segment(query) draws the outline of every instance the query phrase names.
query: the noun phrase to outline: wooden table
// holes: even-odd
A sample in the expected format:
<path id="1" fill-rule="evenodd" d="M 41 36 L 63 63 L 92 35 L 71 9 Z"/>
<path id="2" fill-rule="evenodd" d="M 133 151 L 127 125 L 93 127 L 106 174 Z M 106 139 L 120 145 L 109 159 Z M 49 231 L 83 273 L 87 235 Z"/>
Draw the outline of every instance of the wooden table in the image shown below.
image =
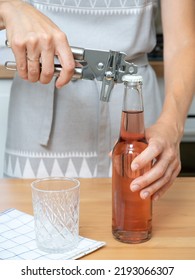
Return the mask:
<path id="1" fill-rule="evenodd" d="M 172 260 L 195 260 L 195 178 L 177 178 L 173 186 L 164 196 L 160 201 L 154 203 L 153 212 L 153 235 L 150 241 L 138 245 L 125 244 L 117 241 L 112 237 L 111 228 L 111 179 L 104 179 L 80 179 L 81 185 L 80 223 L 80 235 L 97 240 L 101 240 L 106 242 L 106 246 L 82 258 L 83 259 L 101 260 L 128 259 L 141 260 L 145 259 Z M 10 208 L 14 208 L 32 214 L 31 190 L 30 185 L 32 180 L 20 179 L 0 179 L 0 211 Z"/>

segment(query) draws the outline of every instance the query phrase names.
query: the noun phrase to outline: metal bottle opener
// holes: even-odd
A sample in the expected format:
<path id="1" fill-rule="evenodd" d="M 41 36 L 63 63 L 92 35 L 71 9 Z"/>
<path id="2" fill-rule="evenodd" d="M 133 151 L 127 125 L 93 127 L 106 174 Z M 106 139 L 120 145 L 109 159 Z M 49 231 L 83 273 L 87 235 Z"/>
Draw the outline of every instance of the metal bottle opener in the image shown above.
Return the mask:
<path id="1" fill-rule="evenodd" d="M 75 72 L 72 79 L 83 79 L 90 80 L 97 79 L 98 81 L 102 81 L 102 86 L 101 90 L 100 99 L 102 101 L 108 102 L 110 98 L 110 95 L 115 83 L 122 83 L 122 76 L 126 74 L 137 74 L 137 67 L 135 64 L 125 61 L 126 54 L 122 52 L 114 51 L 110 50 L 110 51 L 97 50 L 80 48 L 76 47 L 71 47 L 71 48 L 75 61 L 79 63 L 79 67 L 75 67 Z M 17 71 L 16 63 L 11 61 L 6 61 L 5 64 L 6 69 Z M 54 75 L 58 76 L 61 70 L 61 66 L 59 62 L 54 64 L 55 70 Z M 9 47 L 7 40 L 5 44 Z"/>

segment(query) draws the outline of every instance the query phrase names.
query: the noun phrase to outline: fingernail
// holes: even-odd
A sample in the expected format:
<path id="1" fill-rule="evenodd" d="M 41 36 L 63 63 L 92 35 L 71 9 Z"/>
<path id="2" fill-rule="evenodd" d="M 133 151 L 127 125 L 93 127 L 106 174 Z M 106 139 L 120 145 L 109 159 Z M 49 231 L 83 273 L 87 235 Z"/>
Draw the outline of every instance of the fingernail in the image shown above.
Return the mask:
<path id="1" fill-rule="evenodd" d="M 141 198 L 144 199 L 148 198 L 150 194 L 150 193 L 146 191 L 142 193 L 141 194 Z"/>
<path id="2" fill-rule="evenodd" d="M 132 192 L 137 191 L 141 188 L 140 187 L 139 185 L 132 185 L 131 187 L 131 191 L 134 191 Z"/>
<path id="3" fill-rule="evenodd" d="M 136 163 L 132 164 L 131 167 L 132 171 L 136 171 L 139 167 L 140 166 Z"/>

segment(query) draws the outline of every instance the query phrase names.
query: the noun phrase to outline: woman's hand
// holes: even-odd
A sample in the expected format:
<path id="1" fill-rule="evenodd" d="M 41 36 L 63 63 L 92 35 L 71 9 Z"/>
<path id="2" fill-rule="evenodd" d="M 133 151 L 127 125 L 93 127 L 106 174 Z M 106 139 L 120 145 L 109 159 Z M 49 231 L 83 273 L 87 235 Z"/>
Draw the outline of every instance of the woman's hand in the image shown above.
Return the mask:
<path id="1" fill-rule="evenodd" d="M 146 135 L 148 142 L 148 147 L 138 156 L 133 161 L 131 166 L 132 170 L 138 170 L 142 168 L 146 165 L 153 161 L 155 161 L 150 171 L 147 172 L 143 175 L 133 180 L 130 186 L 132 191 L 140 191 L 140 196 L 144 199 L 149 196 L 152 196 L 152 200 L 156 200 L 162 196 L 172 184 L 175 179 L 179 173 L 181 169 L 180 154 L 179 146 L 181 138 L 180 134 L 175 131 L 171 125 L 170 127 L 167 123 L 157 122 L 156 124 L 146 130 Z"/>
<path id="2" fill-rule="evenodd" d="M 158 121 L 153 126 L 146 130 L 146 135 L 149 146 L 138 156 L 134 160 L 131 167 L 135 170 L 136 165 L 138 170 L 151 161 L 156 161 L 149 172 L 135 179 L 131 184 L 130 188 L 133 190 L 139 190 L 142 198 L 150 196 L 155 200 L 162 196 L 171 185 L 181 170 L 180 153 L 179 147 L 187 115 L 195 91 L 195 63 L 194 65 L 195 57 L 195 19 L 194 15 L 195 9 L 195 1 L 191 0 L 181 1 L 175 1 L 163 0 L 161 2 L 164 44 L 164 69 L 165 91 L 165 97 L 162 111 Z"/>
<path id="3" fill-rule="evenodd" d="M 44 84 L 49 83 L 53 77 L 54 71 L 54 57 L 57 56 L 62 67 L 61 73 L 57 80 L 56 85 L 59 88 L 69 82 L 74 72 L 75 64 L 72 53 L 65 34 L 48 18 L 37 10 L 32 6 L 19 0 L 12 0 L 10 1 L 0 1 L 1 7 L 1 18 L 3 21 L 1 19 L 1 29 L 3 24 L 7 32 L 7 38 L 15 56 L 17 66 L 17 70 L 20 77 L 31 82 L 35 82 L 39 81 Z M 40 70 L 40 61 L 42 65 Z"/>

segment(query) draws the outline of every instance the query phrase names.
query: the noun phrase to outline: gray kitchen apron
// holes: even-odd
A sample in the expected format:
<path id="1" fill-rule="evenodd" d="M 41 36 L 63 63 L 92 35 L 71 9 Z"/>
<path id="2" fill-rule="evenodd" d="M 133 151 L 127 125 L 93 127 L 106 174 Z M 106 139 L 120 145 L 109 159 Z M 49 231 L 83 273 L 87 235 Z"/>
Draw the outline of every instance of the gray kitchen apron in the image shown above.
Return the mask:
<path id="1" fill-rule="evenodd" d="M 123 95 L 123 84 L 115 84 L 109 104 L 99 101 L 101 82 L 81 80 L 72 81 L 61 89 L 55 89 L 55 77 L 47 86 L 39 83 L 30 83 L 21 79 L 16 75 L 13 82 L 10 98 L 4 172 L 5 176 L 24 178 L 37 178 L 51 176 L 96 177 L 111 177 L 111 160 L 109 153 L 118 137 L 119 132 Z M 116 50 L 126 52 L 128 60 L 136 63 L 139 67 L 138 71 L 143 77 L 144 82 L 143 91 L 145 114 L 145 122 L 146 128 L 154 123 L 159 115 L 162 107 L 162 102 L 155 74 L 148 62 L 147 55 L 155 46 L 156 38 L 154 23 L 154 16 L 158 1 L 131 0 L 133 1 L 106 0 L 86 1 L 35 0 L 29 2 L 54 21 L 66 34 L 70 45 L 85 48 Z"/>

